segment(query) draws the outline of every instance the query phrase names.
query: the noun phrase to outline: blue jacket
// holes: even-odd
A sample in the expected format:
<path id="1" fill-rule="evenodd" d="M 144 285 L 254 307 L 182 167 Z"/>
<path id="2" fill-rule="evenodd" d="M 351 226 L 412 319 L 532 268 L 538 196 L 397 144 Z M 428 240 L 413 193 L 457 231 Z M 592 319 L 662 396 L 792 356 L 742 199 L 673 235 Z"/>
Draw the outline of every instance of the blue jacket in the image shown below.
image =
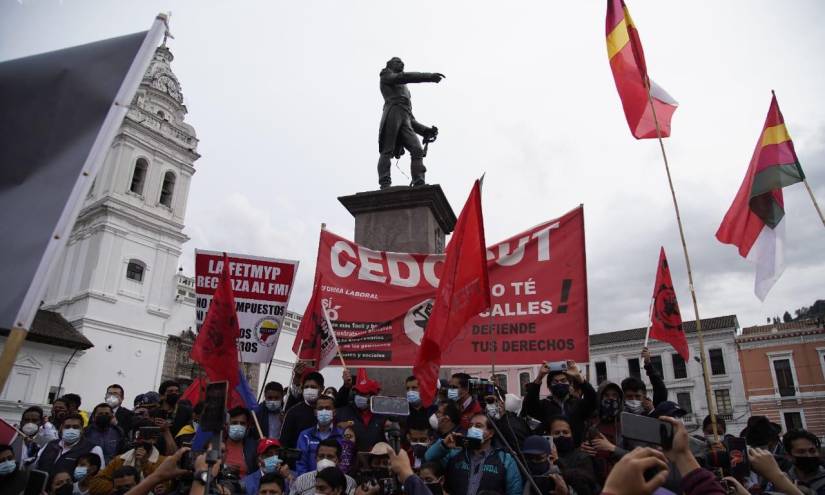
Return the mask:
<path id="1" fill-rule="evenodd" d="M 299 435 L 297 445 L 297 449 L 301 451 L 301 456 L 296 465 L 296 477 L 308 472 L 316 469 L 316 458 L 319 443 L 322 441 L 317 426 L 303 430 Z M 336 440 L 340 443 L 343 439 L 343 431 L 337 427 L 333 427 L 330 431 L 330 435 L 326 438 L 332 438 Z"/>
<path id="2" fill-rule="evenodd" d="M 488 490 L 509 495 L 523 495 L 523 482 L 516 463 L 511 455 L 499 449 L 492 449 L 485 459 L 482 466 L 483 473 L 478 491 Z M 449 449 L 444 445 L 442 440 L 437 440 L 427 451 L 425 455 L 425 462 L 435 461 L 440 462 L 445 468 L 445 490 L 449 493 L 467 493 L 467 495 L 476 495 L 468 492 L 470 477 L 470 456 L 466 449 Z"/>

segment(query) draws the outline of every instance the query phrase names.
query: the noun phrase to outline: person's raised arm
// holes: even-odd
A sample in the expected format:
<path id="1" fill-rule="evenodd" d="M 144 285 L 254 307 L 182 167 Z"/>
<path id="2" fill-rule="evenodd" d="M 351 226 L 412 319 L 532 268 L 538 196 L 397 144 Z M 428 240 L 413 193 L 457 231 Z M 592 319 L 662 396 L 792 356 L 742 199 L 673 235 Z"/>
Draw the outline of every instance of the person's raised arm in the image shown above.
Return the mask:
<path id="1" fill-rule="evenodd" d="M 633 495 L 642 494 L 647 495 L 651 494 L 665 482 L 669 473 L 666 457 L 660 452 L 651 448 L 637 448 L 625 456 L 617 463 L 613 467 L 605 482 L 602 495 Z M 645 479 L 645 471 L 657 469 L 656 474 L 648 480 Z"/>
<path id="2" fill-rule="evenodd" d="M 540 367 L 537 375 L 533 382 L 526 384 L 522 407 L 523 413 L 540 421 L 545 420 L 542 410 L 539 396 L 541 384 L 549 373 L 549 367 L 547 363 L 543 363 Z"/>
<path id="3" fill-rule="evenodd" d="M 681 476 L 681 487 L 686 495 L 725 495 L 725 490 L 710 471 L 702 469 L 690 451 L 688 434 L 683 423 L 673 418 L 664 416 L 659 418 L 663 422 L 670 423 L 673 428 L 673 437 L 671 449 L 665 450 L 667 457 L 675 465 Z"/>
<path id="4" fill-rule="evenodd" d="M 753 470 L 758 474 L 772 483 L 778 492 L 789 495 L 802 495 L 802 493 L 797 487 L 784 473 L 780 468 L 771 452 L 763 449 L 748 447 L 748 456 Z"/>
<path id="5" fill-rule="evenodd" d="M 663 379 L 652 365 L 649 351 L 647 347 L 644 347 L 642 351 L 642 355 L 645 371 L 651 383 L 653 391 L 653 396 L 652 400 L 654 407 L 667 400 L 668 392 Z"/>
<path id="6" fill-rule="evenodd" d="M 338 390 L 334 398 L 334 405 L 335 409 L 347 406 L 349 403 L 350 394 L 353 384 L 353 379 L 349 369 L 345 368 L 342 373 L 343 385 Z"/>
<path id="7" fill-rule="evenodd" d="M 152 491 L 157 485 L 185 476 L 191 476 L 192 472 L 178 467 L 178 464 L 183 455 L 191 450 L 188 448 L 181 448 L 161 462 L 153 472 L 144 478 L 135 486 L 128 491 L 125 495 L 146 495 Z"/>

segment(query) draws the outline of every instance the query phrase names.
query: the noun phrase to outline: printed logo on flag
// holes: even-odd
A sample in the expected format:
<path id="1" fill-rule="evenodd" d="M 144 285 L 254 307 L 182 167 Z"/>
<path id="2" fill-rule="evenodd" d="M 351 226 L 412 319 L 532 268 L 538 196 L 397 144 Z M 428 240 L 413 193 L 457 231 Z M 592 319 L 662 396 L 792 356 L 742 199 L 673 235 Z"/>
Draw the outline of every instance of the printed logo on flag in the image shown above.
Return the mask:
<path id="1" fill-rule="evenodd" d="M 403 326 L 406 336 L 417 345 L 420 345 L 424 335 L 424 331 L 429 320 L 433 305 L 435 299 L 429 298 L 414 306 L 405 314 Z"/>
<path id="2" fill-rule="evenodd" d="M 278 333 L 282 325 L 275 318 L 269 317 L 264 317 L 255 324 L 255 336 L 258 342 L 265 347 L 268 348 L 275 346 L 277 342 L 279 335 Z"/>

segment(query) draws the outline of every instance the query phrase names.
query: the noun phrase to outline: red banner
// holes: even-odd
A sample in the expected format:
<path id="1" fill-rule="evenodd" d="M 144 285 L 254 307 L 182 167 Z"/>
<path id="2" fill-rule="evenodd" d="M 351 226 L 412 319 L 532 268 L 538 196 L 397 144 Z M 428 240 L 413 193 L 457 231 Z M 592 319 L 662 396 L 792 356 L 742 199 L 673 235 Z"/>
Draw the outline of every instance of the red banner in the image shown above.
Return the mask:
<path id="1" fill-rule="evenodd" d="M 443 355 L 443 366 L 472 366 L 489 364 L 495 348 L 497 365 L 531 365 L 550 360 L 571 359 L 580 362 L 588 361 L 588 323 L 583 208 L 579 207 L 559 218 L 544 223 L 489 248 L 487 254 L 492 303 L 490 310 L 470 320 Z M 326 308 L 347 365 L 359 367 L 408 367 L 413 365 L 429 317 L 445 255 L 396 253 L 371 250 L 326 231 L 322 231 L 319 247 L 316 280 L 323 280 L 317 288 L 321 297 L 315 299 Z M 319 324 L 323 319 L 320 307 L 311 304 L 301 326 Z M 303 355 L 312 354 L 305 343 Z M 332 364 L 339 364 L 337 357 Z"/>

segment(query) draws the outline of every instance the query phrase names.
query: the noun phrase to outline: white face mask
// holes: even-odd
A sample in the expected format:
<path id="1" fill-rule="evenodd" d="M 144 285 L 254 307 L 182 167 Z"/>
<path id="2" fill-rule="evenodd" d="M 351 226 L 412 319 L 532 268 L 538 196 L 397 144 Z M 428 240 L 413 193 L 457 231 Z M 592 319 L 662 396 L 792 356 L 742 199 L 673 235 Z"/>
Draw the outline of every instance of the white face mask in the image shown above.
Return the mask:
<path id="1" fill-rule="evenodd" d="M 429 422 L 430 426 L 433 430 L 437 430 L 438 429 L 439 421 L 437 416 L 434 412 L 429 418 Z"/>
<path id="2" fill-rule="evenodd" d="M 317 399 L 319 395 L 319 390 L 315 388 L 303 388 L 303 397 L 306 402 L 310 403 L 314 403 Z"/>
<path id="3" fill-rule="evenodd" d="M 624 406 L 625 404 L 625 410 L 632 413 L 637 414 L 641 413 L 643 410 L 642 402 L 639 400 L 626 400 Z"/>
<path id="4" fill-rule="evenodd" d="M 120 398 L 116 395 L 111 394 L 107 396 L 106 395 L 105 401 L 109 406 L 113 408 L 117 408 L 121 403 L 121 402 Z"/>
<path id="5" fill-rule="evenodd" d="M 28 436 L 32 436 L 36 434 L 38 432 L 39 428 L 37 424 L 33 423 L 25 423 L 21 428 L 21 430 L 24 434 Z"/>
<path id="6" fill-rule="evenodd" d="M 319 472 L 329 467 L 335 467 L 336 465 L 337 464 L 333 461 L 328 459 L 322 459 L 318 461 L 317 462 L 317 471 Z"/>
<path id="7" fill-rule="evenodd" d="M 501 418 L 501 413 L 499 408 L 497 404 L 487 404 L 486 408 L 487 415 L 496 420 Z"/>

